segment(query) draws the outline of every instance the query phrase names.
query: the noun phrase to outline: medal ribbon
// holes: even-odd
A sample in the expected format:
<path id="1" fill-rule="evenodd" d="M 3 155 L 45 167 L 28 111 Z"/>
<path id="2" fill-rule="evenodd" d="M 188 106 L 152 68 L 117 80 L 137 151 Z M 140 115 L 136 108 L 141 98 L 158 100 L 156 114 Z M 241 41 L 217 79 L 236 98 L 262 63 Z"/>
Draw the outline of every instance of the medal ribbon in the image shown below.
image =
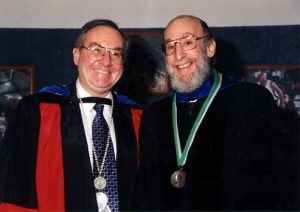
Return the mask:
<path id="1" fill-rule="evenodd" d="M 214 82 L 211 89 L 200 110 L 197 116 L 192 128 L 190 132 L 186 143 L 184 147 L 184 151 L 182 152 L 179 135 L 178 129 L 177 112 L 176 99 L 176 95 L 175 93 L 173 97 L 172 110 L 172 116 L 173 130 L 176 153 L 178 167 L 181 167 L 185 165 L 188 153 L 193 142 L 197 131 L 201 123 L 205 116 L 207 111 L 218 91 L 221 86 L 222 81 L 222 77 L 221 73 L 214 71 Z"/>

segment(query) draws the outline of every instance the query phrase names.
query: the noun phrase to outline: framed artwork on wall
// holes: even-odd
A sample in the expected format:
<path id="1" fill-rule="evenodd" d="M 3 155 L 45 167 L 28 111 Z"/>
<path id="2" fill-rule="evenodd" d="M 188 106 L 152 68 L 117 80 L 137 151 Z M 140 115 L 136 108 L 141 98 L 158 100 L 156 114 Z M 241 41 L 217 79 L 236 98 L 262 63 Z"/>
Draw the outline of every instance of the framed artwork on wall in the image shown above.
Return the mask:
<path id="1" fill-rule="evenodd" d="M 35 77 L 34 70 L 33 66 L 23 65 L 25 66 L 4 66 L 0 65 L 0 135 L 1 133 L 0 139 L 4 133 L 9 119 L 12 112 L 21 98 L 25 96 L 33 93 L 35 89 Z"/>
<path id="2" fill-rule="evenodd" d="M 265 87 L 270 91 L 276 102 L 279 107 L 295 110 L 300 114 L 300 65 L 288 65 L 282 65 L 248 65 L 244 68 L 246 68 L 246 79 L 247 81 L 259 84 Z"/>

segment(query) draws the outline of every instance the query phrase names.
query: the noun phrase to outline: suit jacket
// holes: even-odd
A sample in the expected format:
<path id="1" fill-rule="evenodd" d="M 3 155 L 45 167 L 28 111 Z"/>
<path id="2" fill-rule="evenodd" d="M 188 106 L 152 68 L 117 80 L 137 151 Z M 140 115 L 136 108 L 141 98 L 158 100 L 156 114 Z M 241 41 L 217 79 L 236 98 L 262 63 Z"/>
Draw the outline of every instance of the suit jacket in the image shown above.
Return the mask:
<path id="1" fill-rule="evenodd" d="M 97 205 L 87 144 L 78 102 L 76 98 L 75 85 L 74 83 L 64 90 L 69 94 L 61 96 L 49 93 L 39 93 L 23 98 L 17 108 L 8 126 L 4 140 L 1 144 L 0 167 L 0 209 L 22 209 L 66 211 L 97 211 Z M 117 145 L 117 165 L 119 196 L 119 210 L 129 210 L 134 187 L 136 170 L 138 165 L 138 145 L 135 133 L 136 129 L 133 123 L 138 123 L 138 116 L 141 111 L 121 102 L 114 96 L 115 105 L 113 115 Z"/>
<path id="2" fill-rule="evenodd" d="M 186 164 L 182 167 L 186 174 L 185 186 L 181 188 L 176 188 L 171 185 L 170 179 L 173 172 L 178 170 L 172 124 L 172 96 L 167 97 L 155 102 L 144 109 L 140 131 L 141 151 L 141 168 L 138 181 L 137 194 L 141 201 L 137 202 L 138 209 L 143 210 L 269 210 L 295 209 L 295 204 L 297 184 L 297 172 L 294 166 L 298 166 L 292 158 L 297 150 L 297 145 L 294 138 L 289 135 L 290 131 L 299 129 L 299 119 L 297 125 L 294 117 L 288 127 L 277 128 L 278 123 L 283 123 L 272 97 L 263 87 L 246 83 L 238 83 L 227 86 L 225 75 L 221 89 L 216 96 L 196 133 L 194 141 L 188 154 Z M 186 140 L 198 113 L 205 99 L 201 98 L 195 103 L 177 103 L 177 113 L 182 152 Z"/>

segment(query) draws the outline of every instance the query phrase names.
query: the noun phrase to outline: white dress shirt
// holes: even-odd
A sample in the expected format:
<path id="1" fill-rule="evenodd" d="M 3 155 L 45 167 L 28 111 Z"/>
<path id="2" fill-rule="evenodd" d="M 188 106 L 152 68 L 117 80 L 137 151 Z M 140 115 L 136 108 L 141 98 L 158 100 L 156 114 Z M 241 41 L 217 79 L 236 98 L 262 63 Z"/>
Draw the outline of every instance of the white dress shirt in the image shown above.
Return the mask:
<path id="1" fill-rule="evenodd" d="M 92 168 L 93 166 L 93 153 L 92 148 L 93 150 L 92 131 L 92 123 L 94 118 L 96 114 L 96 112 L 93 108 L 95 104 L 96 103 L 80 103 L 80 107 L 84 128 L 87 142 L 89 153 Z M 116 141 L 115 131 L 113 121 L 110 116 L 110 107 L 112 107 L 108 105 L 104 105 L 104 109 L 103 111 L 104 117 L 109 127 L 115 155 L 115 158 L 117 154 Z M 76 83 L 77 94 L 78 98 L 90 97 L 91 96 L 80 84 L 79 80 L 77 80 Z M 111 91 L 105 98 L 113 99 L 112 98 L 112 94 Z"/>

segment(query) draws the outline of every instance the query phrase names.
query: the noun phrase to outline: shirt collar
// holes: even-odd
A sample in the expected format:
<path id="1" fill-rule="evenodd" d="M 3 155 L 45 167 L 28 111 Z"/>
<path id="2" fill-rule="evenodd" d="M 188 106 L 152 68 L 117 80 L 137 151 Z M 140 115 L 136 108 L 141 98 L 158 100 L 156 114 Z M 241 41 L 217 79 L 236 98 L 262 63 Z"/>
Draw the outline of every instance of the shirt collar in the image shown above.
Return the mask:
<path id="1" fill-rule="evenodd" d="M 80 83 L 78 79 L 77 79 L 76 83 L 76 87 L 77 93 L 78 98 L 91 97 L 91 93 L 90 95 L 83 87 Z M 88 103 L 84 104 L 86 109 L 89 111 L 93 110 L 93 108 L 95 104 L 96 103 Z M 105 98 L 112 99 L 112 94 L 110 91 Z"/>

